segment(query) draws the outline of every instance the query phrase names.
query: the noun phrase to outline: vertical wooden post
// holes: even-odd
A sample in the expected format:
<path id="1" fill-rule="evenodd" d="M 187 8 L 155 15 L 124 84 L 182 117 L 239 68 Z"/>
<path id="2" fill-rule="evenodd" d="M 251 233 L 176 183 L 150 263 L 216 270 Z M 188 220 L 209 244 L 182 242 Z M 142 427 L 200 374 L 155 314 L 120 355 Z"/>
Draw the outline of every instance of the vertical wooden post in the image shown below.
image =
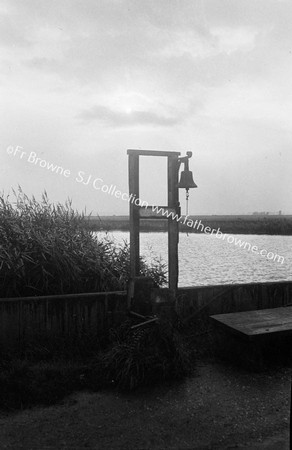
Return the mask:
<path id="1" fill-rule="evenodd" d="M 140 253 L 139 244 L 139 207 L 134 203 L 136 198 L 139 198 L 139 154 L 129 154 L 129 184 L 130 206 L 130 277 L 133 278 L 139 275 L 139 257 Z"/>
<path id="2" fill-rule="evenodd" d="M 177 220 L 170 217 L 168 220 L 168 260 L 169 282 L 169 289 L 175 293 L 178 283 L 178 244 L 179 228 L 179 224 Z M 176 212 L 179 216 L 180 212 L 178 197 L 178 160 L 177 156 L 168 156 L 168 206 L 171 208 L 175 208 Z"/>
<path id="3" fill-rule="evenodd" d="M 289 449 L 292 450 L 292 377 L 291 375 L 290 388 L 290 421 L 289 438 Z"/>

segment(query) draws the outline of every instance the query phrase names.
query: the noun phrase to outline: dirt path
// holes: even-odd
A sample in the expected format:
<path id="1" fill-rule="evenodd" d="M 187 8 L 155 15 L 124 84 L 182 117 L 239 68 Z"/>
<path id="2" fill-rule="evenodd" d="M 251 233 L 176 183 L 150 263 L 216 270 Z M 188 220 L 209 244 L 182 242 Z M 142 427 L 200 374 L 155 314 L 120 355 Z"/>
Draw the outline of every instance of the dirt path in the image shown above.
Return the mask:
<path id="1" fill-rule="evenodd" d="M 7 416 L 2 415 L 0 419 L 0 448 L 27 449 L 82 449 L 88 448 L 104 450 L 111 449 L 135 450 L 140 449 L 225 449 L 238 448 L 288 450 L 289 428 L 290 370 L 286 368 L 272 371 L 264 374 L 251 374 L 219 363 L 209 362 L 198 365 L 196 375 L 182 383 L 142 390 L 131 395 L 122 395 L 115 392 L 83 393 L 74 394 L 60 405 L 46 408 L 38 408 Z"/>

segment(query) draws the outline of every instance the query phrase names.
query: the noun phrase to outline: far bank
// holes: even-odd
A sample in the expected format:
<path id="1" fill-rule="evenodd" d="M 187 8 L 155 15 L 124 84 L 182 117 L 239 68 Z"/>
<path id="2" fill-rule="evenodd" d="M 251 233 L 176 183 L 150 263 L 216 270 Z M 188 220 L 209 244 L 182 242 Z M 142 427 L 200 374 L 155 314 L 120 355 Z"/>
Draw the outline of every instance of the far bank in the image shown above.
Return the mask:
<path id="1" fill-rule="evenodd" d="M 203 225 L 195 228 L 188 227 L 186 224 L 179 223 L 180 232 L 199 233 L 203 233 L 203 228 L 209 227 L 212 229 L 217 229 L 224 233 L 233 234 L 254 234 L 277 235 L 292 235 L 292 215 L 212 215 L 188 216 L 193 222 L 197 221 Z M 124 231 L 129 231 L 129 216 L 96 216 L 90 215 L 88 219 L 90 227 L 93 231 L 111 231 L 115 230 Z M 140 220 L 141 231 L 146 232 L 156 232 L 167 231 L 168 223 L 168 219 L 154 219 Z"/>

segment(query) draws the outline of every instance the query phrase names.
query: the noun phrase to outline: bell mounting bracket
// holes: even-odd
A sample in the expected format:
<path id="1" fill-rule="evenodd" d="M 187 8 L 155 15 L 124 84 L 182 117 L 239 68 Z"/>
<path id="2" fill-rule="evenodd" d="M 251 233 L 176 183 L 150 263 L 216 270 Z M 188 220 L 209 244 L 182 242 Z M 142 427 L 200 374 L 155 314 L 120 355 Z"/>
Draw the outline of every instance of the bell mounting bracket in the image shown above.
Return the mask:
<path id="1" fill-rule="evenodd" d="M 184 163 L 184 170 L 189 170 L 189 160 L 192 156 L 192 152 L 191 151 L 187 151 L 189 152 L 186 152 L 186 156 L 178 158 L 178 171 L 182 163 Z"/>

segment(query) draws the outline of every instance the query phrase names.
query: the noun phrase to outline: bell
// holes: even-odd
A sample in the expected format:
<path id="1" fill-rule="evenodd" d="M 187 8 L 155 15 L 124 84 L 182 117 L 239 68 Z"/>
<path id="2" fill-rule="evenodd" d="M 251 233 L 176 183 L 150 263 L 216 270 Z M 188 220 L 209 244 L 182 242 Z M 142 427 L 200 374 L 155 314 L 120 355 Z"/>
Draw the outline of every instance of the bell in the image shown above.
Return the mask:
<path id="1" fill-rule="evenodd" d="M 191 188 L 197 188 L 197 186 L 194 181 L 192 171 L 188 170 L 185 170 L 181 172 L 181 176 L 180 180 L 178 184 L 178 188 L 183 188 L 187 190 L 188 190 Z"/>

